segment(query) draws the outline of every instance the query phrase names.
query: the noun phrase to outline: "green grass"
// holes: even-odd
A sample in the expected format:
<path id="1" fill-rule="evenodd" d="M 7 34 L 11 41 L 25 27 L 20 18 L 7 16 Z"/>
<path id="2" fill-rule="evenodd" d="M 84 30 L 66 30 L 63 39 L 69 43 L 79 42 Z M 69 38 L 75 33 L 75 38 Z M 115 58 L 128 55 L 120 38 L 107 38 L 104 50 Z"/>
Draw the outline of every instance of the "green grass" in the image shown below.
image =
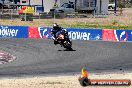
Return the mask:
<path id="1" fill-rule="evenodd" d="M 79 23 L 77 24 L 69 25 L 65 24 L 61 24 L 62 27 L 69 28 L 67 27 L 76 28 L 94 28 L 107 29 L 121 29 L 132 30 L 132 25 L 125 26 L 123 25 L 118 26 L 114 25 L 104 25 L 94 24 L 90 24 L 80 23 L 82 24 Z"/>
<path id="2" fill-rule="evenodd" d="M 132 25 L 128 25 L 126 26 L 122 24 L 120 26 L 120 24 L 115 22 L 115 26 L 114 23 L 114 22 L 108 25 L 106 25 L 95 23 L 89 23 L 81 22 L 77 22 L 74 24 L 69 24 L 61 23 L 60 26 L 62 26 L 64 28 L 93 28 L 106 29 L 119 29 L 132 30 Z M 47 23 L 46 26 L 48 27 L 52 27 L 52 23 Z M 117 25 L 116 26 L 116 24 L 117 24 Z"/>

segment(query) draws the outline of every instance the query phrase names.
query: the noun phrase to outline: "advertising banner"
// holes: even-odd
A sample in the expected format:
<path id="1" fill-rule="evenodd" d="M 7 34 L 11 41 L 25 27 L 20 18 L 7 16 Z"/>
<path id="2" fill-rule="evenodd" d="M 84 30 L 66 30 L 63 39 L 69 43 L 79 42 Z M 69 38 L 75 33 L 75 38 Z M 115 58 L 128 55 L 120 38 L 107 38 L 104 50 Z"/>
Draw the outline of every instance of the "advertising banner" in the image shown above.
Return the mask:
<path id="1" fill-rule="evenodd" d="M 66 29 L 68 32 L 69 38 L 72 40 L 96 40 L 111 41 L 132 41 L 132 30 L 118 30 L 110 29 L 112 30 L 106 29 L 102 29 L 104 30 L 98 29 L 86 29 L 72 28 L 68 28 Z M 38 38 L 51 39 L 52 36 L 51 33 L 52 28 L 44 27 L 29 27 L 28 30 L 28 38 Z"/>
<path id="2" fill-rule="evenodd" d="M 102 40 L 105 41 L 123 41 L 121 42 L 126 41 L 132 41 L 132 30 L 114 30 L 110 29 L 112 30 L 104 29 L 102 31 Z"/>
<path id="3" fill-rule="evenodd" d="M 68 30 L 68 32 L 70 39 L 75 40 L 102 40 L 102 30 L 100 29 L 83 29 L 71 28 L 66 29 Z"/>
<path id="4" fill-rule="evenodd" d="M 28 30 L 28 38 L 38 38 L 51 39 L 52 35 L 51 37 L 51 28 L 43 27 L 29 27 Z"/>
<path id="5" fill-rule="evenodd" d="M 115 36 L 118 42 L 119 41 L 132 41 L 132 30 L 115 30 Z"/>
<path id="6" fill-rule="evenodd" d="M 4 37 L 15 38 L 28 38 L 28 27 L 20 26 L 0 26 L 0 37 Z"/>
<path id="7" fill-rule="evenodd" d="M 65 30 L 69 31 L 68 32 L 69 38 L 73 40 L 101 40 L 102 38 L 102 30 L 94 29 L 93 30 L 89 29 L 79 29 L 73 28 L 69 28 Z M 36 29 L 31 30 L 33 33 L 30 32 L 30 35 L 33 34 L 32 38 L 39 38 L 51 39 L 52 36 L 51 33 L 52 28 L 38 27 L 38 30 Z M 37 34 L 37 37 L 36 36 Z M 30 37 L 31 39 L 31 36 Z"/>
<path id="8" fill-rule="evenodd" d="M 38 27 L 28 27 L 28 38 L 38 38 L 36 39 L 41 38 L 38 30 Z"/>
<path id="9" fill-rule="evenodd" d="M 42 27 L 38 27 L 39 34 L 40 38 L 49 39 L 51 39 L 52 36 L 51 33 L 52 28 Z"/>

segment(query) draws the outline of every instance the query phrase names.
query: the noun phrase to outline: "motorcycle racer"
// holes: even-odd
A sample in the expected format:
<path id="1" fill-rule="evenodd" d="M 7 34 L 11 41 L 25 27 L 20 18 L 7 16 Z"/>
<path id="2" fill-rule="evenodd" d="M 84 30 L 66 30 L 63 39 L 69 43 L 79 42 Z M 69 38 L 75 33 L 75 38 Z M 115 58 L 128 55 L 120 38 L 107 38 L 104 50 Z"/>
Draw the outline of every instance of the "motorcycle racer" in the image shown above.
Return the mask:
<path id="1" fill-rule="evenodd" d="M 53 26 L 53 28 L 51 32 L 52 36 L 53 41 L 54 39 L 54 43 L 55 45 L 60 43 L 57 42 L 57 32 L 61 31 L 63 29 L 56 23 L 54 23 Z"/>

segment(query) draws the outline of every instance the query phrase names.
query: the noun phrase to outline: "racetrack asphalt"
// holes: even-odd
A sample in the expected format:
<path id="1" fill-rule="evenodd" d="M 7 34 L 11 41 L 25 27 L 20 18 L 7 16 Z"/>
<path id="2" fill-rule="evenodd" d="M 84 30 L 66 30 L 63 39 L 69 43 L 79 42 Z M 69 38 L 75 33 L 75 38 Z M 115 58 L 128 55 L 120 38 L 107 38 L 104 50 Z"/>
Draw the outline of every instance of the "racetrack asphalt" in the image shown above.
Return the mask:
<path id="1" fill-rule="evenodd" d="M 73 41 L 73 47 L 74 51 L 66 51 L 59 45 L 55 46 L 52 40 L 44 39 L 15 39 L 7 38 L 9 39 L 1 38 L 0 41 L 0 50 L 8 52 L 16 56 L 17 58 L 16 60 L 9 63 L 4 64 L 0 64 L 0 76 L 4 76 L 8 75 L 9 76 L 26 74 L 27 75 L 38 74 L 61 73 L 76 72 L 80 72 L 82 67 L 86 67 L 89 71 L 94 72 L 116 71 L 124 70 L 125 71 L 132 71 L 132 43 L 130 42 L 120 42 L 92 41 L 83 41 L 79 40 Z"/>

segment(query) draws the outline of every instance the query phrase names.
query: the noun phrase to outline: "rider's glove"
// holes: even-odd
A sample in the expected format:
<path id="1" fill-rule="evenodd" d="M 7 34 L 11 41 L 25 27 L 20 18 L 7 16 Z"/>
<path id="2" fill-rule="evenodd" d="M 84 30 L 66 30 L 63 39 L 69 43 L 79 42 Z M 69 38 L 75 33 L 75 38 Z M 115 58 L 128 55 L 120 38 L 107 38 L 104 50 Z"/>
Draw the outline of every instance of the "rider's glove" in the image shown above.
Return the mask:
<path id="1" fill-rule="evenodd" d="M 52 36 L 52 39 L 55 40 L 56 40 L 55 37 Z"/>

